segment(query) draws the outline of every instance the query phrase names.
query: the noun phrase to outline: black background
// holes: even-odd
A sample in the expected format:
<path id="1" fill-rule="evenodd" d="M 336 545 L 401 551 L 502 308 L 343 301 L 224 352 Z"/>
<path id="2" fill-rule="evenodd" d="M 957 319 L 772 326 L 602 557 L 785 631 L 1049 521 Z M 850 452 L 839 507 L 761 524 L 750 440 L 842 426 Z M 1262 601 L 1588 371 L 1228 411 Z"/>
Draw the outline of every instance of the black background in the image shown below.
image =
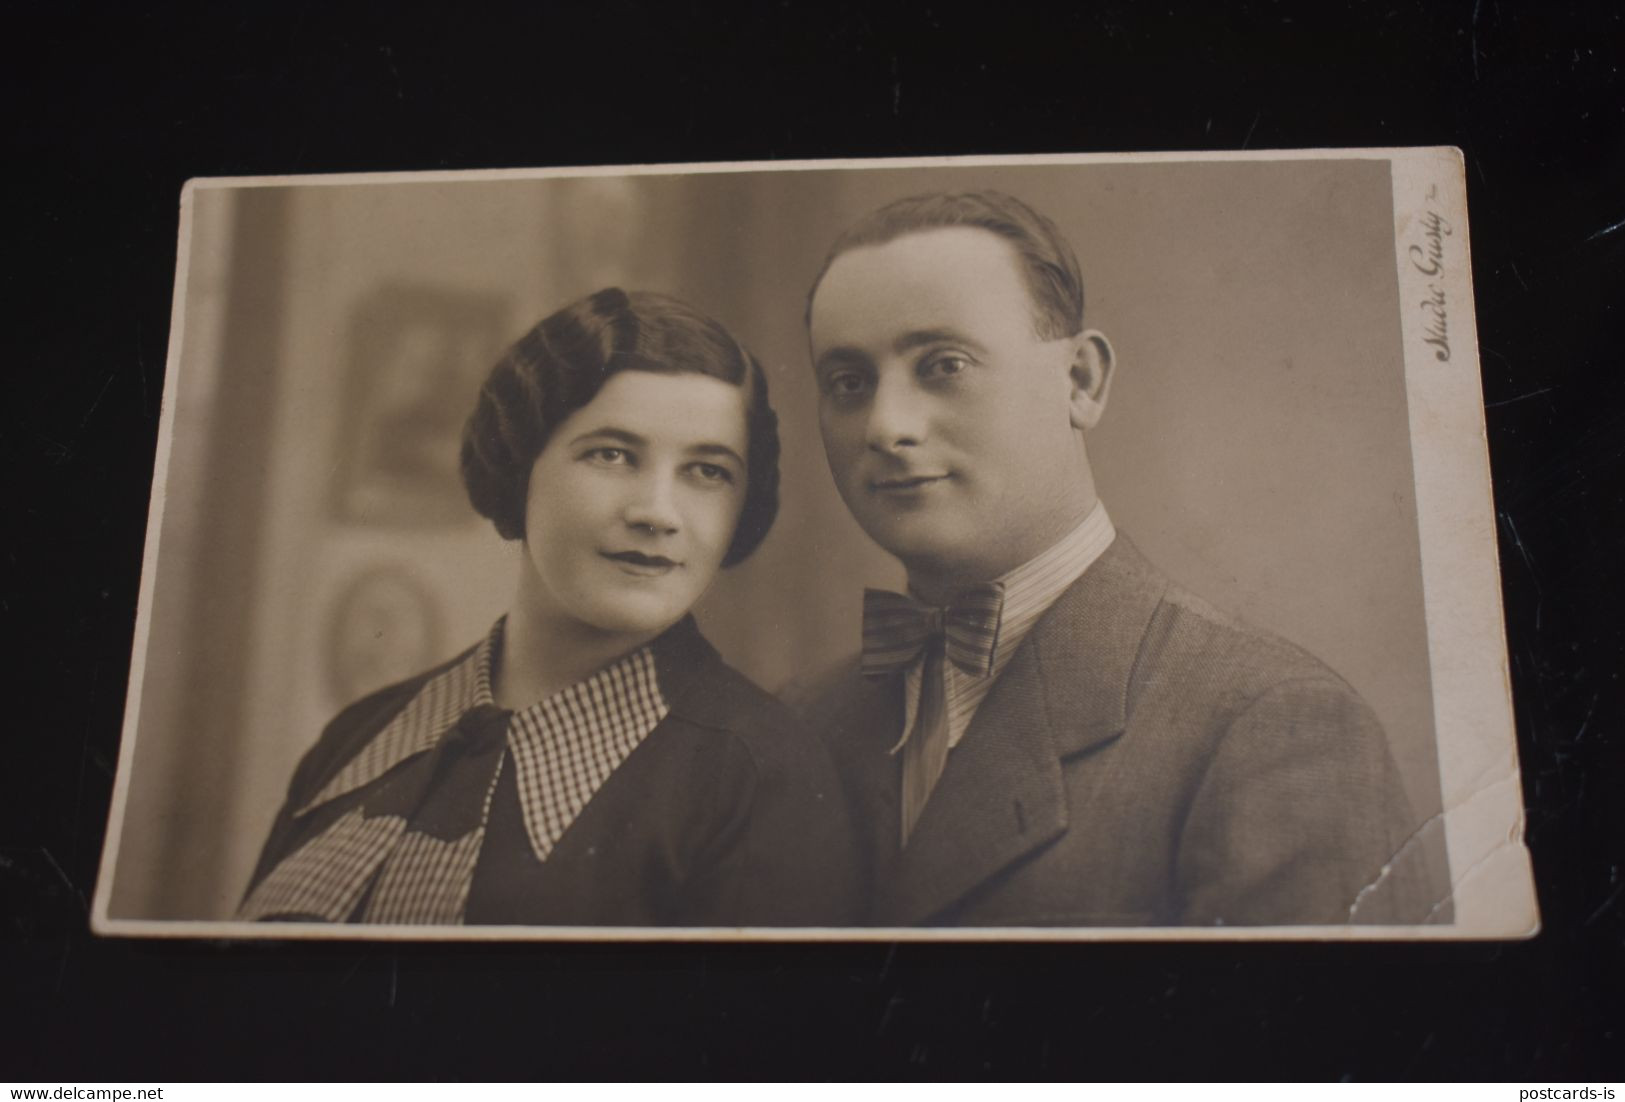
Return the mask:
<path id="1" fill-rule="evenodd" d="M 1625 638 L 1618 580 L 1625 557 L 1625 332 L 1625 23 L 1616 4 L 1251 4 L 1185 11 L 1132 3 L 874 7 L 784 1 L 729 14 L 686 4 L 541 4 L 501 17 L 463 9 L 400 13 L 392 5 L 220 4 L 197 10 L 26 3 L 8 6 L 2 75 L 12 196 L 5 254 L 5 622 L 10 686 L 0 808 L 0 1080 L 685 1077 L 1452 1078 L 1553 1082 L 1625 1077 L 1625 818 L 1622 814 Z M 93 940 L 86 927 L 120 734 L 168 332 L 179 189 L 188 176 L 856 156 L 1458 144 L 1466 153 L 1478 321 L 1528 826 L 1545 929 L 1529 943 L 1448 945 L 642 946 L 227 945 Z"/>

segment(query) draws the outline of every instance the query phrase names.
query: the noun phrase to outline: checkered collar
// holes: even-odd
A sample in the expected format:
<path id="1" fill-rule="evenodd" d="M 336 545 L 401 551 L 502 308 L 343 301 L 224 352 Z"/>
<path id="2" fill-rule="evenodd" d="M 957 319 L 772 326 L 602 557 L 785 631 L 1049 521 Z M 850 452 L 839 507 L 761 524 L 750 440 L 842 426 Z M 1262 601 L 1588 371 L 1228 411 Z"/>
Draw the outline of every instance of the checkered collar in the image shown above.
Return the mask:
<path id="1" fill-rule="evenodd" d="M 659 640 L 632 652 L 584 680 L 509 715 L 506 738 L 526 826 L 535 855 L 542 861 L 597 789 L 671 709 L 663 693 L 655 653 Z M 491 687 L 494 661 L 500 653 L 505 619 L 499 619 L 483 640 L 453 664 L 425 681 L 405 707 L 300 810 L 301 814 L 372 783 L 408 759 L 433 750 L 467 713 L 479 708 L 497 709 Z M 697 634 L 686 619 L 687 633 L 674 629 L 669 635 Z"/>

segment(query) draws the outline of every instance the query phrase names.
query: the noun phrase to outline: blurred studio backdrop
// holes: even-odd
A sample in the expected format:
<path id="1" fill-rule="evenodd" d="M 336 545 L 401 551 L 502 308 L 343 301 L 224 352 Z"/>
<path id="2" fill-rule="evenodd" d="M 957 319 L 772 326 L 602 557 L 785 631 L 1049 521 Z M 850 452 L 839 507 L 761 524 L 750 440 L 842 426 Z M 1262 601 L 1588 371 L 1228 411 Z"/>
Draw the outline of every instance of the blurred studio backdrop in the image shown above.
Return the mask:
<path id="1" fill-rule="evenodd" d="M 480 638 L 512 598 L 517 556 L 465 502 L 456 464 L 460 432 L 482 378 L 505 346 L 562 303 L 607 285 L 671 292 L 718 318 L 764 361 L 784 443 L 782 512 L 760 552 L 722 577 L 700 608 L 702 628 L 730 661 L 771 691 L 856 649 L 862 585 L 901 585 L 900 569 L 861 534 L 837 496 L 822 454 L 802 314 L 807 288 L 835 234 L 871 207 L 922 190 L 995 187 L 1024 198 L 1056 220 L 1078 251 L 1086 283 L 1087 321 L 1111 337 L 1120 361 L 1104 423 L 1088 441 L 1102 497 L 1116 522 L 1160 568 L 1211 601 L 1306 647 L 1347 678 L 1382 718 L 1420 823 L 1440 810 L 1406 401 L 1388 162 L 1302 160 L 796 171 L 201 187 L 195 190 L 170 438 L 159 450 L 156 558 L 147 559 L 150 629 L 131 681 L 137 740 L 109 909 L 112 918 L 215 919 L 231 917 L 296 763 L 337 709 L 364 693 L 446 659 Z"/>

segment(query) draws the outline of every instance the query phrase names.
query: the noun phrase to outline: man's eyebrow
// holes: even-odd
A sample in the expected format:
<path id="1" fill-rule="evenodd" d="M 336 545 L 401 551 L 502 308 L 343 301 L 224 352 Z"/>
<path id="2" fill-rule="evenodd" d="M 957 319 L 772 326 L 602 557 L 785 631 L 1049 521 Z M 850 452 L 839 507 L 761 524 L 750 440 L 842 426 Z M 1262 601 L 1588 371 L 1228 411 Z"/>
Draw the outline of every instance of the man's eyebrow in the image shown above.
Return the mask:
<path id="1" fill-rule="evenodd" d="M 893 343 L 894 353 L 901 354 L 931 344 L 950 342 L 971 346 L 975 351 L 986 352 L 985 347 L 964 333 L 954 329 L 938 327 L 925 329 L 913 330 L 900 335 Z"/>
<path id="2" fill-rule="evenodd" d="M 599 427 L 580 434 L 571 439 L 570 443 L 572 447 L 585 441 L 596 439 L 606 439 L 636 447 L 646 446 L 647 442 L 645 438 L 626 430 L 614 427 Z"/>
<path id="3" fill-rule="evenodd" d="M 954 343 L 967 346 L 979 354 L 986 354 L 985 346 L 961 331 L 943 327 L 909 330 L 897 337 L 892 346 L 893 354 L 902 355 L 919 348 L 939 343 Z M 817 358 L 814 365 L 816 370 L 822 371 L 835 366 L 850 364 L 863 365 L 871 362 L 870 356 L 861 349 L 851 346 L 837 346 L 826 351 Z"/>

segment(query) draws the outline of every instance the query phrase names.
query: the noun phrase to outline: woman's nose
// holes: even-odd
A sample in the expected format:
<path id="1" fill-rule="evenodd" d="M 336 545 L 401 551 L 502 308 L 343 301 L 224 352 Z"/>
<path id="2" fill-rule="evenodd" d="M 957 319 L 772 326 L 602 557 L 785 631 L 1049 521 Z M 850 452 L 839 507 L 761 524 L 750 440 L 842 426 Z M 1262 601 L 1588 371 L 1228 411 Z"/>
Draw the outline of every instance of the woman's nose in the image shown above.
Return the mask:
<path id="1" fill-rule="evenodd" d="M 672 477 L 662 472 L 652 471 L 639 474 L 624 510 L 625 521 L 630 527 L 646 529 L 660 534 L 674 533 L 680 526 L 680 518 L 677 511 Z"/>

